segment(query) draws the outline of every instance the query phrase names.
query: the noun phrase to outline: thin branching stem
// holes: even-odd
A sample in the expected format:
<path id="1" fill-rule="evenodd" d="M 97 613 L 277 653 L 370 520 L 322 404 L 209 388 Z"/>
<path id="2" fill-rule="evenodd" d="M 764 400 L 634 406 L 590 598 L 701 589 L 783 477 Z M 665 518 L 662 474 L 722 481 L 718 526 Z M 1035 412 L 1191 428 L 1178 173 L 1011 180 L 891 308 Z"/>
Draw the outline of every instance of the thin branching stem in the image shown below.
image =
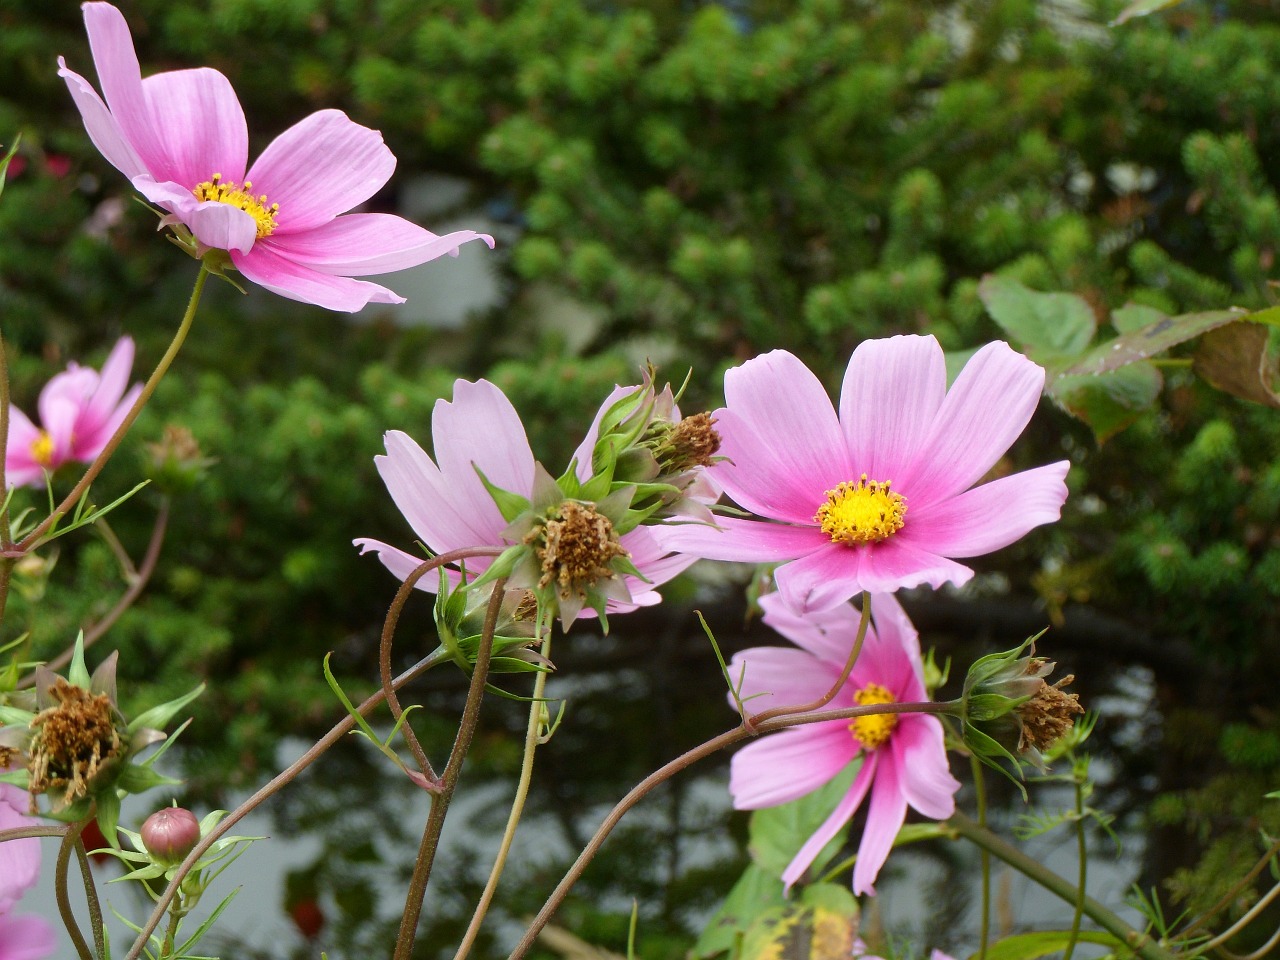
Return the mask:
<path id="1" fill-rule="evenodd" d="M 175 359 L 192 325 L 209 272 L 208 268 L 202 263 L 185 313 L 170 345 L 143 387 L 142 391 L 110 439 L 69 493 L 53 511 L 8 552 L 20 556 L 37 546 L 58 520 L 72 509 L 88 491 L 91 485 L 114 453 Z"/>
<path id="2" fill-rule="evenodd" d="M 1237 921 L 1231 925 L 1224 931 L 1198 947 L 1199 951 L 1204 952 L 1221 947 L 1234 936 L 1242 931 L 1264 910 L 1280 895 L 1280 882 L 1264 895 Z"/>
<path id="3" fill-rule="evenodd" d="M 74 843 L 75 850 L 78 860 L 90 917 L 91 930 L 98 960 L 106 960 L 107 956 L 106 938 L 100 903 L 86 849 L 79 831 L 77 830 Z"/>
<path id="4" fill-rule="evenodd" d="M 406 904 L 395 953 L 395 960 L 406 960 L 411 956 L 426 890 L 447 811 L 461 774 L 462 766 L 473 739 L 489 671 L 494 637 L 505 591 L 506 581 L 504 577 L 495 583 L 490 599 L 458 733 L 441 777 L 437 791 L 432 795 L 431 807 L 406 898 Z"/>
<path id="5" fill-rule="evenodd" d="M 484 889 L 464 936 L 455 954 L 454 960 L 465 960 L 479 934 L 480 929 L 494 898 L 526 804 L 531 783 L 535 753 L 540 741 L 540 732 L 546 709 L 544 701 L 547 673 L 542 671 L 537 674 L 532 694 L 521 765 L 516 791 L 496 856 Z M 541 657 L 550 658 L 551 627 L 547 626 L 540 651 Z"/>
<path id="6" fill-rule="evenodd" d="M 627 812 L 656 787 L 678 773 L 722 749 L 755 736 L 803 724 L 887 714 L 922 713 L 955 715 L 961 706 L 958 702 L 932 702 L 871 704 L 818 712 L 810 712 L 743 724 L 713 738 L 679 756 L 645 778 L 615 805 L 536 916 L 510 955 L 509 960 L 519 960 L 525 955 L 608 837 Z"/>
<path id="7" fill-rule="evenodd" d="M 1234 884 L 1210 909 L 1188 924 L 1178 935 L 1179 940 L 1186 938 L 1205 925 L 1215 916 L 1234 902 L 1237 895 L 1255 879 L 1280 852 L 1280 840 L 1277 840 L 1242 878 Z"/>
<path id="8" fill-rule="evenodd" d="M 1078 864 L 1077 895 L 1068 942 L 1063 952 L 1063 960 L 1071 960 L 1079 937 L 1084 910 L 1084 899 L 1086 895 L 1087 871 L 1088 865 L 1084 810 L 1084 793 L 1085 783 L 1080 771 L 1076 768 L 1074 777 L 1075 797 L 1075 831 L 1076 835 Z"/>
<path id="9" fill-rule="evenodd" d="M 403 712 L 394 688 L 391 669 L 393 639 L 400 615 L 414 589 L 422 577 L 444 565 L 479 556 L 497 556 L 502 548 L 479 547 L 462 549 L 443 554 L 425 561 L 412 571 L 399 588 L 388 610 L 380 640 L 379 653 L 379 670 L 383 693 L 396 723 L 400 723 Z M 400 730 L 423 775 L 434 784 L 438 779 L 422 747 L 408 722 L 400 725 Z"/>
<path id="10" fill-rule="evenodd" d="M 984 848 L 980 848 L 981 902 L 979 944 L 976 960 L 985 960 L 990 936 L 991 888 L 991 872 L 990 853 Z M 985 781 L 982 763 L 974 754 L 970 758 L 975 790 L 975 803 L 977 822 L 981 827 L 986 827 L 987 811 Z"/>
<path id="11" fill-rule="evenodd" d="M 861 616 L 854 644 L 841 674 L 832 686 L 823 696 L 809 704 L 801 705 L 776 707 L 751 716 L 745 719 L 748 725 L 754 725 L 777 717 L 818 710 L 830 703 L 843 687 L 859 657 L 869 628 L 871 611 L 871 600 L 869 592 L 863 591 L 861 599 Z"/>
<path id="12" fill-rule="evenodd" d="M 84 823 L 67 825 L 64 830 L 55 865 L 55 892 L 58 909 L 64 925 L 81 960 L 94 960 L 94 956 L 83 936 L 71 906 L 68 887 L 68 876 L 70 859 Z"/>

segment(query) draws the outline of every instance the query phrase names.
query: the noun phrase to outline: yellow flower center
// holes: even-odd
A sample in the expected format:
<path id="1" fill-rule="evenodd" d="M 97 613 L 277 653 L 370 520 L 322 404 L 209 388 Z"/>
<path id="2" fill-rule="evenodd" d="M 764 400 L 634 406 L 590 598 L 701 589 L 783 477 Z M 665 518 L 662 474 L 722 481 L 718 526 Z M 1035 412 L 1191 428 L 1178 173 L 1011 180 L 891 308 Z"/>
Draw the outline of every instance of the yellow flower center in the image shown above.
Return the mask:
<path id="1" fill-rule="evenodd" d="M 836 488 L 826 491 L 827 500 L 819 507 L 814 519 L 834 543 L 861 544 L 882 541 L 902 528 L 907 507 L 906 498 L 890 490 L 891 481 L 869 481 L 865 472 L 857 483 L 841 482 Z"/>
<path id="2" fill-rule="evenodd" d="M 886 713 L 855 718 L 849 725 L 849 730 L 865 749 L 871 750 L 882 746 L 889 738 L 897 724 L 898 718 L 896 714 Z M 860 705 L 896 703 L 895 697 L 881 685 L 870 683 L 857 692 L 854 697 L 855 702 Z"/>
<path id="3" fill-rule="evenodd" d="M 40 466 L 51 467 L 54 449 L 54 443 L 48 432 L 41 429 L 38 436 L 31 444 L 30 451 L 32 457 Z"/>
<path id="4" fill-rule="evenodd" d="M 200 201 L 214 201 L 228 204 L 244 211 L 254 218 L 257 224 L 256 237 L 260 239 L 271 235 L 275 228 L 275 219 L 279 209 L 279 204 L 267 205 L 267 194 L 252 195 L 252 182 L 246 180 L 241 186 L 231 181 L 223 182 L 221 173 L 215 173 L 210 180 L 198 184 L 192 192 Z"/>

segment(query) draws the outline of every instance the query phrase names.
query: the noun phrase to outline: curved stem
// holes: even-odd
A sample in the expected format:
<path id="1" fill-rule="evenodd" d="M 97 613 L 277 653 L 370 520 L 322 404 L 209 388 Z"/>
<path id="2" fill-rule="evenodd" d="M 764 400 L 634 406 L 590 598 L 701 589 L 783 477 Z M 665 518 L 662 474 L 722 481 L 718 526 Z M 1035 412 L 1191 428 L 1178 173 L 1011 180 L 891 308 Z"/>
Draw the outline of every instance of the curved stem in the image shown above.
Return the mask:
<path id="1" fill-rule="evenodd" d="M 445 553 L 423 562 L 407 577 L 398 590 L 388 610 L 380 640 L 379 655 L 379 669 L 383 693 L 394 718 L 398 724 L 403 712 L 392 683 L 391 663 L 392 643 L 400 615 L 417 583 L 428 573 L 444 565 L 477 556 L 496 556 L 501 552 L 501 548 L 466 548 Z M 437 777 L 416 735 L 407 722 L 400 726 L 400 730 L 423 774 L 430 781 L 436 781 Z"/>
<path id="2" fill-rule="evenodd" d="M 1190 923 L 1178 935 L 1178 939 L 1184 939 L 1205 925 L 1215 916 L 1235 901 L 1236 896 L 1254 880 L 1280 852 L 1280 840 L 1277 840 L 1255 864 L 1248 873 L 1233 885 L 1219 900 L 1215 905 Z"/>
<path id="3" fill-rule="evenodd" d="M 156 900 L 156 904 L 146 922 L 141 928 L 125 960 L 136 960 L 163 917 L 179 886 L 200 857 L 245 816 L 291 782 L 304 770 L 356 726 L 354 717 L 347 715 L 297 760 L 257 791 L 210 830 L 192 850 L 180 865 L 173 878 Z M 397 677 L 393 682 L 394 688 L 400 688 L 420 675 L 435 662 L 428 656 Z M 380 689 L 355 708 L 362 717 L 384 700 L 384 692 Z"/>
<path id="4" fill-rule="evenodd" d="M 985 960 L 990 936 L 990 914 L 991 886 L 990 853 L 984 848 L 980 848 L 981 900 L 979 947 L 976 960 Z M 978 826 L 986 827 L 987 813 L 985 782 L 982 764 L 974 754 L 970 758 L 975 790 L 975 802 Z"/>
<path id="5" fill-rule="evenodd" d="M 520 960 L 527 952 L 614 828 L 628 811 L 656 787 L 677 773 L 724 748 L 754 736 L 804 724 L 840 719 L 848 719 L 885 714 L 913 713 L 954 714 L 959 708 L 959 702 L 871 704 L 827 711 L 772 718 L 751 729 L 743 725 L 725 732 L 682 754 L 645 778 L 615 805 L 536 916 L 508 959 Z"/>
<path id="6" fill-rule="evenodd" d="M 21 555 L 35 547 L 61 517 L 65 515 L 87 492 L 90 486 L 116 450 L 176 357 L 191 327 L 209 272 L 206 266 L 202 263 L 185 313 L 171 343 L 144 386 L 139 396 L 104 448 L 89 466 L 85 473 L 59 505 L 13 548 L 12 552 Z"/>
<path id="7" fill-rule="evenodd" d="M 1078 868 L 1077 895 L 1068 942 L 1063 953 L 1063 960 L 1071 960 L 1079 937 L 1084 910 L 1084 898 L 1086 894 L 1087 868 L 1088 864 L 1086 838 L 1084 822 L 1084 781 L 1077 769 L 1075 779 L 1075 822 L 1077 845 Z"/>
<path id="8" fill-rule="evenodd" d="M 1274 886 L 1253 905 L 1241 918 L 1224 931 L 1207 942 L 1196 948 L 1202 953 L 1206 953 L 1210 950 L 1221 947 L 1234 936 L 1242 931 L 1264 910 L 1280 895 L 1280 882 Z"/>
<path id="9" fill-rule="evenodd" d="M 955 832 L 978 845 L 1068 903 L 1075 903 L 1078 895 L 1075 885 L 961 813 L 956 813 L 944 823 Z M 1175 960 L 1174 955 L 1161 944 L 1146 933 L 1132 928 L 1107 907 L 1090 897 L 1081 898 L 1085 914 L 1118 939 L 1127 947 L 1145 960 Z"/>
<path id="10" fill-rule="evenodd" d="M 495 583 L 490 599 L 458 733 L 441 777 L 438 790 L 432 795 L 430 811 L 423 835 L 406 899 L 406 905 L 394 955 L 397 960 L 406 960 L 411 956 L 422 905 L 447 811 L 460 776 L 463 762 L 468 752 L 477 726 L 491 659 L 494 636 L 505 590 L 505 577 Z"/>
<path id="11" fill-rule="evenodd" d="M 464 960 L 473 946 L 494 897 L 526 803 L 531 782 L 534 756 L 539 740 L 539 732 L 545 712 L 544 698 L 547 673 L 541 670 L 536 676 L 525 740 L 521 768 L 514 799 L 494 863 L 479 902 L 453 960 Z M 542 657 L 550 659 L 551 628 L 549 627 L 540 650 Z"/>
<path id="12" fill-rule="evenodd" d="M 775 717 L 807 712 L 819 709 L 829 703 L 844 686 L 861 652 L 870 623 L 871 601 L 869 592 L 863 591 L 861 601 L 861 616 L 854 644 L 841 674 L 830 689 L 821 697 L 811 703 L 803 705 L 775 707 L 744 718 L 744 722 L 750 727 Z"/>
<path id="13" fill-rule="evenodd" d="M 75 918 L 70 901 L 68 887 L 68 874 L 70 858 L 84 823 L 68 825 L 64 830 L 55 866 L 55 894 L 60 915 L 64 925 L 81 960 L 95 960 Z"/>
<path id="14" fill-rule="evenodd" d="M 33 825 L 25 827 L 13 828 L 5 830 L 0 830 L 0 843 L 12 840 L 36 837 L 40 838 L 57 837 L 62 838 L 67 832 L 67 826 L 43 826 Z"/>

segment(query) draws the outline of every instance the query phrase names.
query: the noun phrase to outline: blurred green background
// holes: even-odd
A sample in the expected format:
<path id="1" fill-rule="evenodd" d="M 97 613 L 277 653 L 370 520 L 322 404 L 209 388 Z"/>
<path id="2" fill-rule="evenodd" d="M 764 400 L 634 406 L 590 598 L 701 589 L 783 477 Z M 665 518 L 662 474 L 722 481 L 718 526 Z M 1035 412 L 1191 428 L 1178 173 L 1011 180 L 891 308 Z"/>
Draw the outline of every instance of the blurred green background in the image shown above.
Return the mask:
<path id="1" fill-rule="evenodd" d="M 931 332 L 951 351 L 1003 336 L 977 295 L 985 273 L 1083 297 L 1101 319 L 1129 301 L 1172 313 L 1273 304 L 1280 225 L 1280 5 L 1272 0 L 1193 2 L 1113 28 L 1119 4 L 1033 0 L 586 3 L 576 0 L 136 0 L 121 2 L 146 72 L 209 64 L 230 76 L 250 119 L 251 155 L 307 112 L 333 106 L 382 131 L 400 166 L 373 209 L 431 209 L 424 226 L 492 228 L 496 252 L 430 268 L 429 283 L 392 276 L 390 287 L 422 290 L 405 308 L 371 307 L 355 319 L 214 283 L 180 360 L 97 487 L 100 502 L 130 487 L 166 424 L 186 426 L 215 464 L 195 488 L 178 493 L 157 577 L 106 639 L 121 650 L 124 698 L 148 702 L 211 681 L 183 753 L 192 802 L 211 803 L 270 776 L 281 736 L 321 732 L 339 713 L 319 669 L 328 650 L 349 691 L 371 690 L 378 633 L 395 581 L 349 545 L 355 536 L 412 543 L 371 464 L 386 429 L 404 429 L 429 448 L 430 409 L 458 377 L 493 379 L 522 411 L 535 451 L 554 471 L 564 464 L 605 393 L 651 358 L 677 383 L 693 368 L 685 410 L 715 407 L 723 369 L 773 347 L 796 351 L 835 388 L 852 347 L 867 336 Z M 925 640 L 964 659 L 1054 625 L 1043 646 L 1096 698 L 1136 668 L 1150 691 L 1137 722 L 1101 724 L 1099 742 L 1116 760 L 1103 801 L 1149 838 L 1139 880 L 1181 909 L 1204 909 L 1256 856 L 1259 829 L 1280 830 L 1270 791 L 1280 771 L 1280 724 L 1273 695 L 1280 672 L 1280 425 L 1276 412 L 1212 390 L 1183 365 L 1168 366 L 1156 400 L 1107 441 L 1048 401 L 1009 456 L 1009 470 L 1069 456 L 1071 495 L 1060 523 L 975 564 L 981 575 L 965 597 L 912 597 Z M 75 4 L 0 0 L 0 142 L 22 133 L 21 161 L 0 202 L 0 317 L 18 405 L 31 412 L 42 382 L 71 359 L 97 363 L 122 333 L 139 342 L 138 378 L 159 358 L 179 320 L 197 267 L 155 234 L 155 221 L 89 143 L 54 61 L 95 76 Z M 681 582 L 661 608 L 558 645 L 557 665 L 616 688 L 630 670 L 656 688 L 653 637 L 711 674 L 704 695 L 678 697 L 660 721 L 650 699 L 623 697 L 608 721 L 580 704 L 540 762 L 539 797 L 567 823 L 730 719 L 689 604 L 696 598 L 729 648 L 745 641 L 737 588 Z M 626 912 L 601 905 L 631 882 L 648 896 L 642 955 L 678 957 L 742 861 L 690 873 L 674 857 L 637 866 L 644 844 L 594 873 L 575 908 L 575 930 L 622 950 Z M 61 542 L 54 573 L 13 598 L 4 637 L 31 630 L 37 655 L 53 656 L 125 588 L 106 542 L 89 534 Z M 333 902 L 359 872 L 340 830 L 302 889 L 332 912 L 332 949 L 351 956 L 380 942 L 361 902 Z M 497 702 L 476 750 L 475 781 L 510 775 L 520 706 Z M 152 486 L 110 519 L 135 559 L 146 545 L 160 492 Z M 422 736 L 444 751 L 462 679 L 427 686 Z M 469 900 L 462 882 L 419 952 L 449 956 Z M 467 281 L 483 288 L 485 305 L 456 326 L 431 291 Z M 583 787 L 547 759 L 577 738 L 605 777 Z M 416 603 L 401 629 L 398 652 L 410 663 L 429 640 L 428 604 Z M 535 908 L 563 864 L 555 862 L 537 887 L 520 884 L 510 915 Z M 332 798 L 289 815 L 329 830 L 346 801 Z"/>

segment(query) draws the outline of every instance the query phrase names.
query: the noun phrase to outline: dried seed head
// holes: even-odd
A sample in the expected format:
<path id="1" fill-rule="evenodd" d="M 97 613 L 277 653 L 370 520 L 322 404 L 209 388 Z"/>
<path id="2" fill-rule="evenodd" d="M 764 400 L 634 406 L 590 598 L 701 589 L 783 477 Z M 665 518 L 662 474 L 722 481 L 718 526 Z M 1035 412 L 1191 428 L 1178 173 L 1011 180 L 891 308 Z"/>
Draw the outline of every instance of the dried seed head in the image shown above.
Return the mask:
<path id="1" fill-rule="evenodd" d="M 629 556 L 618 540 L 612 521 L 590 504 L 567 500 L 559 505 L 554 515 L 545 520 L 526 535 L 524 542 L 534 546 L 541 570 L 538 588 L 545 589 L 553 584 L 558 594 L 565 599 L 573 595 L 584 598 L 589 587 L 601 580 L 618 577 L 611 564 L 615 558 Z"/>
<path id="2" fill-rule="evenodd" d="M 48 693 L 55 703 L 37 714 L 31 722 L 33 733 L 28 751 L 29 789 L 33 795 L 59 790 L 63 792 L 60 804 L 65 806 L 86 795 L 99 772 L 123 755 L 125 747 L 116 725 L 114 707 L 108 694 L 94 694 L 59 677 L 50 686 Z"/>
<path id="3" fill-rule="evenodd" d="M 1039 687 L 1030 699 L 1016 707 L 1015 711 L 1022 722 L 1018 748 L 1020 752 L 1029 749 L 1046 750 L 1064 736 L 1074 726 L 1074 716 L 1084 712 L 1077 694 L 1064 692 L 1061 688 L 1074 681 L 1074 675 L 1067 675 L 1052 686 L 1041 679 Z"/>
<path id="4" fill-rule="evenodd" d="M 714 427 L 716 421 L 709 413 L 701 412 L 687 417 L 672 425 L 662 452 L 663 465 L 668 472 L 681 473 L 694 468 L 710 466 L 720 447 L 721 439 Z"/>

